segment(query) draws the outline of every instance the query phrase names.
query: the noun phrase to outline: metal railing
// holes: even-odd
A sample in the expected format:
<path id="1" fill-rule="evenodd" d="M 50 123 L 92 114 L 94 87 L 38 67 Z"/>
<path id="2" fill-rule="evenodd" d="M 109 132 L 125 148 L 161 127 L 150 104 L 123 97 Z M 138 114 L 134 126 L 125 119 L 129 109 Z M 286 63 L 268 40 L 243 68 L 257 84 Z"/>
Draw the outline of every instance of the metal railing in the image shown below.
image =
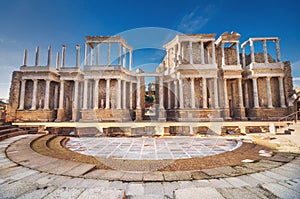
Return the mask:
<path id="1" fill-rule="evenodd" d="M 294 112 L 281 118 L 278 120 L 279 122 L 284 121 L 294 121 L 296 123 L 298 119 L 298 113 L 300 113 L 300 111 L 295 111 L 297 112 Z"/>

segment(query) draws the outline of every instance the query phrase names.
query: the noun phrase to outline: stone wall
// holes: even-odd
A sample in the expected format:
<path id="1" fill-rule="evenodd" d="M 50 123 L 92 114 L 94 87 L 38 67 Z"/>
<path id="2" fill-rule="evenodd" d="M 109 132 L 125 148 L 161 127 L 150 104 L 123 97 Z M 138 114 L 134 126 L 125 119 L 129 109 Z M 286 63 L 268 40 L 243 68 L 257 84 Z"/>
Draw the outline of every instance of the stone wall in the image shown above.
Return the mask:
<path id="1" fill-rule="evenodd" d="M 19 93 L 20 87 L 21 73 L 18 71 L 14 71 L 12 74 L 12 78 L 10 87 L 9 100 L 9 105 L 7 110 L 6 121 L 6 122 L 10 122 L 15 119 L 16 114 L 16 110 L 18 109 L 19 100 L 19 96 L 20 92 Z"/>

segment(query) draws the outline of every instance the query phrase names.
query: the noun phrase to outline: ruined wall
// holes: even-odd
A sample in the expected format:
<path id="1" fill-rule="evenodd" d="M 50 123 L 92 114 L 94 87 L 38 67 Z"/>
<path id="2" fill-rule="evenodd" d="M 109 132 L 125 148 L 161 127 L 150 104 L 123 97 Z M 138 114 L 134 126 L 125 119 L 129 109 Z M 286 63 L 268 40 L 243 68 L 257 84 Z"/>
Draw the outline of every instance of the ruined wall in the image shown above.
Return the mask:
<path id="1" fill-rule="evenodd" d="M 256 53 L 254 54 L 255 58 L 255 62 L 258 63 L 264 63 L 264 53 L 262 52 L 258 53 Z M 251 62 L 251 54 L 247 55 L 245 55 L 245 59 L 246 65 L 249 65 Z M 268 59 L 269 63 L 274 63 L 277 61 L 272 57 L 271 56 L 268 52 Z M 242 60 L 241 58 L 241 62 L 242 64 Z"/>
<path id="2" fill-rule="evenodd" d="M 21 77 L 21 73 L 17 71 L 14 71 L 12 74 L 12 78 L 10 87 L 9 100 L 9 104 L 6 117 L 6 121 L 9 122 L 15 119 L 14 117 L 18 108 L 19 98 L 20 83 Z"/>
<path id="3" fill-rule="evenodd" d="M 291 64 L 290 61 L 283 62 L 284 64 L 284 76 L 285 76 L 284 80 L 285 94 L 286 98 L 287 98 L 291 96 L 295 93 L 293 89 L 293 84 Z"/>
<path id="4" fill-rule="evenodd" d="M 236 65 L 237 63 L 236 49 L 233 47 L 229 48 L 224 48 L 225 60 L 225 64 L 228 65 Z M 221 47 L 217 48 L 216 49 L 216 62 L 218 66 L 221 66 L 222 64 L 222 54 Z"/>

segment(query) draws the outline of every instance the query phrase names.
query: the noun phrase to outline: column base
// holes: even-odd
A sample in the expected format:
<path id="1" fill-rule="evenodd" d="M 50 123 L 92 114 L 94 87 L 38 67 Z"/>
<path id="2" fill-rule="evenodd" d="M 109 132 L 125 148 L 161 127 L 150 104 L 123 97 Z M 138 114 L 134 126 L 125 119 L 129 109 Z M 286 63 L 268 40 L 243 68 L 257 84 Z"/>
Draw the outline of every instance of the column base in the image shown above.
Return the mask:
<path id="1" fill-rule="evenodd" d="M 158 121 L 166 121 L 166 113 L 165 109 L 159 109 L 158 112 Z"/>
<path id="2" fill-rule="evenodd" d="M 64 109 L 63 108 L 59 108 L 58 110 L 57 108 L 57 117 L 55 121 L 56 122 L 60 122 L 64 121 Z"/>
<path id="3" fill-rule="evenodd" d="M 76 122 L 74 121 L 78 121 L 79 118 L 78 117 L 79 109 L 72 109 L 72 120 L 70 121 Z"/>
<path id="4" fill-rule="evenodd" d="M 223 115 L 224 113 L 224 119 L 227 120 L 232 120 L 232 118 L 230 116 L 230 109 L 229 108 L 225 108 L 224 111 Z"/>
<path id="5" fill-rule="evenodd" d="M 137 121 L 142 121 L 142 110 L 141 109 L 137 109 L 135 110 L 136 114 L 135 121 L 136 121 L 139 122 Z"/>

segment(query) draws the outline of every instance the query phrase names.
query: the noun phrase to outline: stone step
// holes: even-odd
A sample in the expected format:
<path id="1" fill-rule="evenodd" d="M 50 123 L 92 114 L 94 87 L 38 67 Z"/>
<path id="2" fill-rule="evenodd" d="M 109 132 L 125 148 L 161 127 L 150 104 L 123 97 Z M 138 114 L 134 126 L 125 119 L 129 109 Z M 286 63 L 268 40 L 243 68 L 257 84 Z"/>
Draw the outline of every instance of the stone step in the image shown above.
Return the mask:
<path id="1" fill-rule="evenodd" d="M 224 198 L 215 188 L 207 187 L 203 187 L 199 188 L 195 188 L 179 189 L 174 191 L 174 199 L 194 199 L 198 198 L 213 199 L 224 199 Z"/>
<path id="2" fill-rule="evenodd" d="M 287 187 L 277 183 L 267 183 L 260 185 L 260 187 L 266 190 L 267 190 L 272 193 L 276 196 L 280 198 L 284 198 L 288 199 L 293 198 L 300 198 L 300 193 L 293 190 Z"/>

